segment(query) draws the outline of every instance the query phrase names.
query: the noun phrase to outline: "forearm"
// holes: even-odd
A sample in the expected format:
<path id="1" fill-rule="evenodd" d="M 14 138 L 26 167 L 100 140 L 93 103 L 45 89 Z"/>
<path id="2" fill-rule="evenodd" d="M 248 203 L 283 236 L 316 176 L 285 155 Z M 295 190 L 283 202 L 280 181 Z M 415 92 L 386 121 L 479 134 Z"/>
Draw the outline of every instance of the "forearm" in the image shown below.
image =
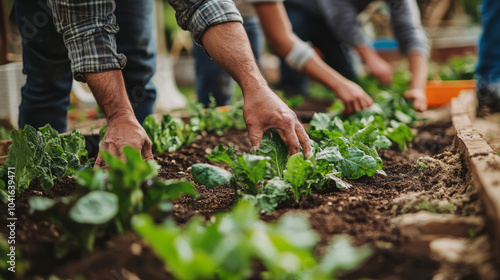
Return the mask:
<path id="1" fill-rule="evenodd" d="M 316 54 L 307 62 L 307 63 L 302 70 L 302 72 L 312 79 L 337 92 L 340 86 L 348 81 L 346 78 L 341 75 L 336 71 L 329 66 Z"/>
<path id="2" fill-rule="evenodd" d="M 241 23 L 230 22 L 210 27 L 203 35 L 201 39 L 206 50 L 213 60 L 219 64 L 239 84 L 243 91 L 244 97 L 251 92 L 260 92 L 251 90 L 262 87 L 267 87 L 267 83 L 260 71 L 253 55 L 248 38 Z"/>
<path id="3" fill-rule="evenodd" d="M 134 113 L 127 95 L 121 70 L 113 70 L 111 71 L 96 73 L 86 73 L 85 78 L 98 104 L 109 122 L 116 118 L 125 117 L 134 117 Z"/>
<path id="4" fill-rule="evenodd" d="M 426 84 L 428 72 L 428 62 L 425 56 L 418 52 L 410 51 L 408 54 L 409 63 L 410 67 L 410 71 L 412 75 L 412 77 L 410 85 L 410 89 L 416 89 L 425 91 Z"/>
<path id="5" fill-rule="evenodd" d="M 358 52 L 361 58 L 365 63 L 369 63 L 372 59 L 377 58 L 379 57 L 378 53 L 372 48 L 366 45 L 358 45 L 356 46 L 355 47 L 356 51 Z"/>

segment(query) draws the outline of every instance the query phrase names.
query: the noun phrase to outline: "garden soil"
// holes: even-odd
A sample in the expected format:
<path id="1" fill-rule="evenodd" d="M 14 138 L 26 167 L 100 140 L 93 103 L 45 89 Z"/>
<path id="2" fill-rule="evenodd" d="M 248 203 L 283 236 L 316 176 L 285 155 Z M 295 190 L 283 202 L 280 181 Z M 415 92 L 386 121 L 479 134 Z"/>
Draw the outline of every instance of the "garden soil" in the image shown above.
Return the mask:
<path id="1" fill-rule="evenodd" d="M 291 199 L 280 204 L 275 213 L 261 213 L 261 219 L 267 222 L 274 222 L 286 213 L 301 212 L 307 215 L 313 228 L 322 239 L 316 250 L 320 256 L 332 237 L 339 234 L 346 234 L 352 236 L 356 245 L 368 244 L 374 249 L 374 253 L 361 268 L 348 274 L 340 275 L 341 279 L 431 279 L 439 268 L 439 264 L 426 255 L 416 255 L 401 249 L 402 239 L 398 225 L 393 221 L 404 213 L 418 212 L 423 201 L 433 210 L 464 215 L 483 215 L 477 194 L 470 185 L 467 171 L 463 166 L 463 159 L 453 149 L 454 132 L 449 121 L 417 126 L 418 136 L 410 145 L 410 149 L 402 152 L 395 149 L 379 151 L 387 176 L 378 174 L 371 178 L 366 177 L 348 181 L 353 187 L 346 189 L 326 188 L 297 202 Z M 174 279 L 163 267 L 161 262 L 150 248 L 133 233 L 114 237 L 98 236 L 95 252 L 79 254 L 72 252 L 66 258 L 59 260 L 54 257 L 56 243 L 63 232 L 58 226 L 47 221 L 39 220 L 28 214 L 27 199 L 31 195 L 47 196 L 52 198 L 69 195 L 77 189 L 73 178 L 57 179 L 54 188 L 49 191 L 42 191 L 35 181 L 30 189 L 17 199 L 18 231 L 18 245 L 23 256 L 30 264 L 26 279 L 37 279 L 35 275 L 46 277 L 52 274 L 65 279 L 75 279 L 79 274 L 88 279 Z M 220 135 L 202 134 L 197 141 L 174 152 L 156 155 L 155 159 L 161 167 L 159 177 L 163 179 L 175 179 L 184 178 L 193 182 L 189 167 L 196 163 L 209 163 L 205 155 L 220 143 L 231 143 L 240 152 L 249 152 L 250 144 L 247 131 L 232 130 Z M 199 198 L 183 197 L 174 203 L 172 217 L 181 225 L 197 214 L 209 220 L 214 214 L 229 211 L 236 202 L 233 189 L 228 185 L 209 190 L 195 183 Z M 467 275 L 459 275 L 459 279 L 476 279 L 474 273 L 469 271 Z M 6 220 L 6 207 L 1 207 L 0 215 L 2 219 Z M 229 169 L 228 165 L 216 163 L 221 167 Z M 2 234 L 6 234 L 6 228 L 1 228 Z M 252 279 L 258 279 L 257 274 Z"/>

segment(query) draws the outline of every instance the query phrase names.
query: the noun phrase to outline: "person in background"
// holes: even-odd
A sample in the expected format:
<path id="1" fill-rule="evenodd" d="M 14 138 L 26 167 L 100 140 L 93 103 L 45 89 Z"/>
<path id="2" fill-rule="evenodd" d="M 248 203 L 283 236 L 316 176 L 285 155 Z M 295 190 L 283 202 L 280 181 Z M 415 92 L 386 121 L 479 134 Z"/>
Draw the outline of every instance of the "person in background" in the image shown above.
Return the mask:
<path id="1" fill-rule="evenodd" d="M 245 11 L 250 18 L 251 28 L 247 28 L 248 35 L 253 43 L 254 54 L 258 61 L 261 48 L 260 30 L 257 23 L 260 21 L 260 25 L 271 48 L 291 67 L 326 86 L 336 93 L 345 105 L 344 113 L 350 114 L 371 106 L 374 102 L 358 85 L 345 78 L 323 62 L 312 47 L 302 41 L 294 34 L 283 5 L 282 0 L 235 0 L 240 11 Z M 227 105 L 230 100 L 233 88 L 229 76 L 213 62 L 200 55 L 201 50 L 195 48 L 194 52 L 195 56 L 196 86 L 199 101 L 208 106 L 210 93 L 215 97 L 218 106 Z M 259 21 L 255 19 L 254 14 L 258 16 Z"/>
<path id="2" fill-rule="evenodd" d="M 361 29 L 357 21 L 357 15 L 367 7 L 374 0 L 289 0 L 284 3 L 295 33 L 304 41 L 309 41 L 320 50 L 327 64 L 347 78 L 357 82 L 358 76 L 354 69 L 350 52 L 352 48 L 357 51 L 365 64 L 367 72 L 375 77 L 383 84 L 390 84 L 392 80 L 392 67 L 373 49 L 370 41 Z M 404 96 L 409 100 L 413 101 L 413 105 L 416 110 L 423 111 L 427 109 L 425 90 L 428 68 L 429 44 L 420 20 L 420 13 L 415 0 L 407 0 L 393 1 L 385 0 L 389 6 L 392 28 L 401 52 L 407 56 L 412 77 L 408 90 Z M 306 93 L 308 84 L 304 76 L 282 63 L 280 85 L 289 95 Z"/>
<path id="3" fill-rule="evenodd" d="M 481 6 L 482 24 L 483 30 L 479 42 L 478 55 L 479 59 L 477 67 L 477 95 L 480 108 L 481 107 L 485 106 L 496 112 L 500 112 L 500 37 L 498 33 L 500 29 L 500 1 L 490 0 L 483 0 Z"/>
<path id="4" fill-rule="evenodd" d="M 102 142 L 101 148 L 117 155 L 122 156 L 121 148 L 125 145 L 129 145 L 142 152 L 143 159 L 152 159 L 151 142 L 134 114 L 132 105 L 128 97 L 122 73 L 127 58 L 118 52 L 114 35 L 118 32 L 118 24 L 114 13 L 116 6 L 121 4 L 112 0 L 48 0 L 56 30 L 63 35 L 64 44 L 71 62 L 71 70 L 75 79 L 82 82 L 87 82 L 108 121 L 106 133 Z M 242 89 L 244 98 L 243 114 L 249 133 L 252 148 L 257 149 L 265 131 L 269 129 L 276 129 L 287 145 L 290 155 L 299 152 L 301 146 L 305 155 L 309 156 L 311 152 L 308 135 L 291 109 L 272 92 L 257 66 L 242 25 L 242 18 L 231 0 L 169 0 L 176 13 L 176 19 L 181 28 L 191 31 L 193 39 L 206 53 L 233 77 Z M 96 162 L 97 166 L 105 164 L 99 154 Z M 124 30 L 125 36 L 130 33 Z"/>

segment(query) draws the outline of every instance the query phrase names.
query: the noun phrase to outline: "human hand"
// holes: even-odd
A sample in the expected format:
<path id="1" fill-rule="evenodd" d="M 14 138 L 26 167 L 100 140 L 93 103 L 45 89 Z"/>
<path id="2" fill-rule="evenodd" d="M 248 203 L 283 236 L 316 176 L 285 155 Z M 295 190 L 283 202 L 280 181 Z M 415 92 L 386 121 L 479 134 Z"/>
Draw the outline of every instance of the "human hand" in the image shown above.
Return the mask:
<path id="1" fill-rule="evenodd" d="M 264 132 L 270 129 L 275 129 L 286 144 L 290 155 L 298 153 L 301 146 L 306 157 L 311 156 L 311 147 L 309 142 L 309 138 L 303 127 L 297 118 L 296 114 L 273 92 L 268 88 L 263 91 L 260 89 L 259 93 L 254 93 L 245 98 L 243 109 L 243 114 L 249 133 L 252 149 L 256 150 L 260 145 Z"/>
<path id="2" fill-rule="evenodd" d="M 404 98 L 408 100 L 413 102 L 413 108 L 416 110 L 421 112 L 427 110 L 427 107 L 428 108 L 426 95 L 424 90 L 418 89 L 410 89 L 404 93 Z"/>
<path id="3" fill-rule="evenodd" d="M 136 149 L 141 152 L 142 156 L 145 160 L 153 159 L 151 143 L 145 131 L 133 115 L 126 115 L 122 116 L 118 116 L 108 120 L 108 124 L 104 138 L 101 145 L 101 149 L 123 158 L 122 149 L 123 146 L 128 145 Z M 107 166 L 99 152 L 95 165 L 99 167 L 105 167 Z"/>
<path id="4" fill-rule="evenodd" d="M 337 95 L 337 97 L 341 99 L 345 106 L 343 114 L 348 115 L 359 111 L 367 108 L 373 105 L 373 101 L 369 95 L 358 85 L 346 79 L 346 81 L 344 82 L 334 90 Z"/>

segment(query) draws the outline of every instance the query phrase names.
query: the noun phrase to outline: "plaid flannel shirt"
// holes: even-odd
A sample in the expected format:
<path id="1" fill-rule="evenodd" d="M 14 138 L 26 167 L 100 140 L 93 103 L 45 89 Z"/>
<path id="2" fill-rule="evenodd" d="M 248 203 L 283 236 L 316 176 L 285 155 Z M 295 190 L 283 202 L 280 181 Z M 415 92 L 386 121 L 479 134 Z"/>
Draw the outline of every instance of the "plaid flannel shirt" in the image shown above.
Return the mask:
<path id="1" fill-rule="evenodd" d="M 73 74 L 76 80 L 85 82 L 83 73 L 93 73 L 121 69 L 126 65 L 126 56 L 117 52 L 114 34 L 120 31 L 113 12 L 115 8 L 115 0 L 47 0 L 53 14 L 55 27 L 59 33 L 63 34 L 64 41 L 67 48 Z M 176 12 L 177 20 L 182 29 L 191 31 L 194 41 L 203 48 L 201 37 L 208 27 L 225 22 L 243 22 L 240 14 L 231 0 L 168 0 Z"/>

